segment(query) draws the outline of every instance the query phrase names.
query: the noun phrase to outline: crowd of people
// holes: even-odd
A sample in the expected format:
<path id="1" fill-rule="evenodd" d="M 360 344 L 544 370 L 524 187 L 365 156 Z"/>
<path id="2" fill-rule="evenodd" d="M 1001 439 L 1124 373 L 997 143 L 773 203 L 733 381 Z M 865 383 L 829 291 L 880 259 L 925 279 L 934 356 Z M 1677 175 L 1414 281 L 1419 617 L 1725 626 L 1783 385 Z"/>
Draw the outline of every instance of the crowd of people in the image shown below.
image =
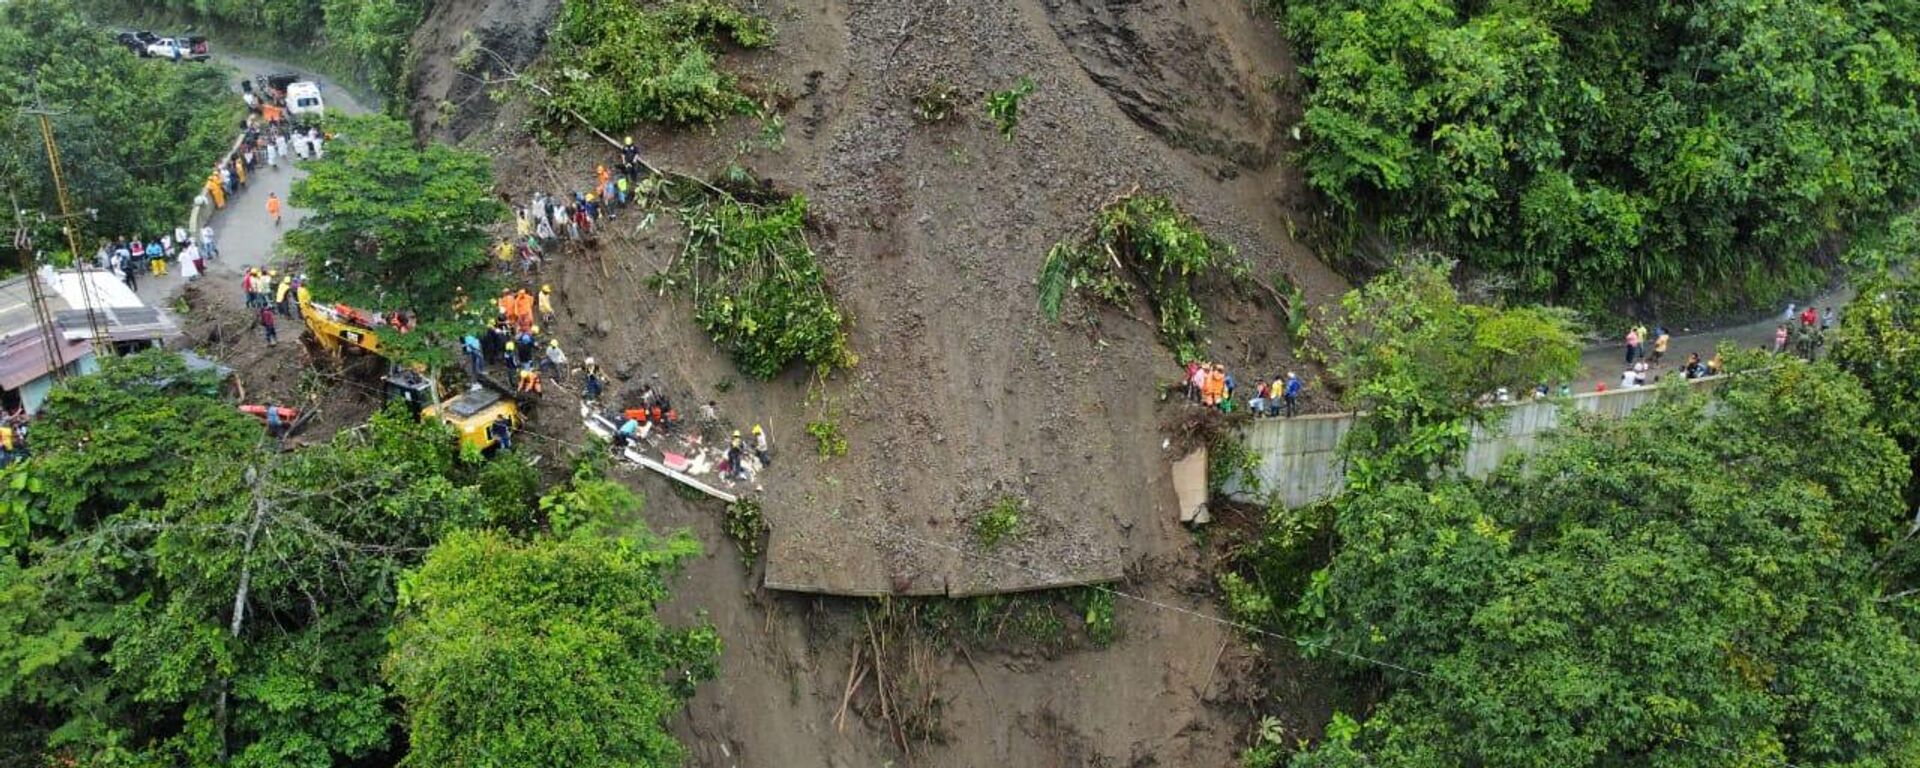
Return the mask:
<path id="1" fill-rule="evenodd" d="M 512 204 L 515 223 L 514 236 L 500 239 L 495 248 L 496 256 L 503 266 L 513 266 L 523 273 L 535 272 L 554 247 L 569 243 L 590 246 L 595 242 L 602 219 L 616 219 L 620 212 L 635 202 L 647 169 L 631 136 L 622 144 L 614 170 L 599 164 L 589 187 L 555 195 L 536 191 L 525 204 Z"/>
<path id="2" fill-rule="evenodd" d="M 1189 401 L 1231 412 L 1239 407 L 1235 399 L 1239 384 L 1223 364 L 1197 361 L 1188 361 L 1184 371 L 1183 389 Z M 1246 400 L 1246 408 L 1257 417 L 1292 417 L 1298 414 L 1304 383 L 1294 372 L 1290 371 L 1282 375 L 1261 379 Z"/>

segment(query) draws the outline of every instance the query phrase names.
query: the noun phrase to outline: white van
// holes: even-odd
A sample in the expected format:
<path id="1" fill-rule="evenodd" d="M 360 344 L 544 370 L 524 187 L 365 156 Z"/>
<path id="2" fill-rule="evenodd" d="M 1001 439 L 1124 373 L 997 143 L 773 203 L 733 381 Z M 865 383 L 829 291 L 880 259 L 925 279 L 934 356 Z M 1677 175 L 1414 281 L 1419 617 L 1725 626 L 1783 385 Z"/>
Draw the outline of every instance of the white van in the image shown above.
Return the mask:
<path id="1" fill-rule="evenodd" d="M 289 84 L 286 93 L 286 103 L 289 114 L 295 117 L 318 117 L 325 113 L 324 103 L 318 84 L 308 81 L 302 81 Z"/>

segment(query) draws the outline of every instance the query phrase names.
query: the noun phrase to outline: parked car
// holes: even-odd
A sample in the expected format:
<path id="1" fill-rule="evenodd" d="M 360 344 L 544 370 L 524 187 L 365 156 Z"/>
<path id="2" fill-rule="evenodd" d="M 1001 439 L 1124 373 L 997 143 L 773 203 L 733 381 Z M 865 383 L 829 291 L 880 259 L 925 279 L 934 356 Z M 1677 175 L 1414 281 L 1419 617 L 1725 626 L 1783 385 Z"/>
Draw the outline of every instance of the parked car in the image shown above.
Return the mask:
<path id="1" fill-rule="evenodd" d="M 151 44 L 156 42 L 161 38 L 149 31 L 129 31 L 122 31 L 115 35 L 115 42 L 131 51 L 137 55 L 144 57 L 148 56 L 147 47 Z"/>
<path id="2" fill-rule="evenodd" d="M 197 36 L 190 37 L 160 38 L 146 46 L 146 55 L 150 57 L 181 60 L 204 61 L 210 58 L 210 48 L 205 37 Z"/>

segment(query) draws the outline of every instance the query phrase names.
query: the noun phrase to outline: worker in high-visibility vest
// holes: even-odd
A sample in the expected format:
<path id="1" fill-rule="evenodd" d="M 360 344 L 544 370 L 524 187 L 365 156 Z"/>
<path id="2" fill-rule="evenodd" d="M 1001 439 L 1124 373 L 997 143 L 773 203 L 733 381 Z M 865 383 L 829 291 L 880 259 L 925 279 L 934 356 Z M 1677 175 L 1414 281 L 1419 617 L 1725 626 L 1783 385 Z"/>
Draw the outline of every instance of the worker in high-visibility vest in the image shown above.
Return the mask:
<path id="1" fill-rule="evenodd" d="M 225 193 L 218 174 L 209 174 L 205 187 L 217 209 L 223 209 L 225 204 Z"/>

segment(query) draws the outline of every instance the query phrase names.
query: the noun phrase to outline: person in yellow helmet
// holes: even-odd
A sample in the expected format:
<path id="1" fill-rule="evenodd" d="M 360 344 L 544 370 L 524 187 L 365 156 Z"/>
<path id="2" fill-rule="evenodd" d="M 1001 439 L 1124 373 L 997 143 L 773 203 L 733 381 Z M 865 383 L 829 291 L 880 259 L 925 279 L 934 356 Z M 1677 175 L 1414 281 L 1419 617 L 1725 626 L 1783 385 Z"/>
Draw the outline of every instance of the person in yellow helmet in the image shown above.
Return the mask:
<path id="1" fill-rule="evenodd" d="M 537 303 L 540 322 L 552 327 L 555 312 L 552 301 L 552 290 L 550 285 L 542 285 L 538 296 Z"/>
<path id="2" fill-rule="evenodd" d="M 291 289 L 291 281 L 290 276 L 283 276 L 279 281 L 275 290 L 275 298 L 276 310 L 283 316 L 290 316 L 288 306 L 287 297 Z"/>
<path id="3" fill-rule="evenodd" d="M 771 466 L 770 445 L 767 437 L 762 427 L 757 424 L 751 428 L 755 443 L 754 448 L 755 454 L 763 468 Z"/>

